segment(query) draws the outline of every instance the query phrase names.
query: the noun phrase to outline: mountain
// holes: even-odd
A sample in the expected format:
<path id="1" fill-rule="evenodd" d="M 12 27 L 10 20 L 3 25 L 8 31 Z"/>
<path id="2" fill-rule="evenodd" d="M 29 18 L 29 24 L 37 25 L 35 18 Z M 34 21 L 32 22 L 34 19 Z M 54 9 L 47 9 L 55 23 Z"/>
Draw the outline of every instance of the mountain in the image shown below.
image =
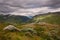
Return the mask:
<path id="1" fill-rule="evenodd" d="M 60 12 L 56 12 L 52 13 L 49 12 L 49 13 L 37 15 L 33 17 L 32 18 L 32 19 L 29 18 L 25 16 L 21 16 L 11 15 L 0 15 L 0 40 L 60 40 L 60 24 L 59 26 L 60 22 Z M 5 28 L 10 25 L 15 26 L 12 28 L 14 30 L 3 30 Z M 22 29 L 22 31 L 18 31 L 14 29 L 13 28 L 15 27 L 18 28 L 18 29 Z M 26 23 L 21 25 L 20 26 L 21 23 Z M 8 27 L 8 29 L 9 29 L 12 27 Z M 16 26 L 16 24 L 17 24 L 17 25 Z"/>
<path id="2" fill-rule="evenodd" d="M 9 15 L 0 15 L 0 22 L 5 22 L 10 24 L 19 23 L 19 24 L 27 22 L 27 21 L 31 19 L 26 16 L 21 16 L 15 15 L 11 15 L 7 14 Z"/>
<path id="3" fill-rule="evenodd" d="M 60 24 L 59 20 L 60 22 L 60 12 L 50 12 L 48 13 L 42 14 L 34 16 L 30 21 L 31 22 L 37 23 L 41 22 L 45 22 L 53 24 Z"/>

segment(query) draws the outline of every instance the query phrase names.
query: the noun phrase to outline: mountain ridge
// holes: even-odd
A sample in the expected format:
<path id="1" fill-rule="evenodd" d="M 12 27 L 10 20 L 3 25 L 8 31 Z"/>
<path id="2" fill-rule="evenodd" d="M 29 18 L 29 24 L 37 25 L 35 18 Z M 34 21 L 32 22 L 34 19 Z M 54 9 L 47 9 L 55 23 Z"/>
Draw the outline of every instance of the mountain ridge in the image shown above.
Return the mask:
<path id="1" fill-rule="evenodd" d="M 11 23 L 21 23 L 19 24 L 23 23 L 28 22 L 26 21 L 30 20 L 30 18 L 26 16 L 14 15 L 0 15 L 0 22 L 4 22 Z"/>
<path id="2" fill-rule="evenodd" d="M 56 25 L 58 23 L 60 24 L 60 22 L 58 22 L 60 20 L 60 12 L 51 12 L 47 13 L 34 16 L 29 22 L 34 23 L 45 22 L 51 23 L 49 22 L 54 23 L 55 21 Z"/>

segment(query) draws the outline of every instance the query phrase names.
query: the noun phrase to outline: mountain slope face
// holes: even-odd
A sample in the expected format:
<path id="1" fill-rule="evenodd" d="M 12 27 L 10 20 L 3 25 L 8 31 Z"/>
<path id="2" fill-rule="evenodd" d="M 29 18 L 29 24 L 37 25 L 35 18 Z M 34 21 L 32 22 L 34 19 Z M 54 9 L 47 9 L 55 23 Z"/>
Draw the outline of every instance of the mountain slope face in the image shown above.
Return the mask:
<path id="1" fill-rule="evenodd" d="M 4 23 L 5 21 L 10 23 L 13 22 L 13 24 L 14 24 L 14 22 L 17 23 L 14 21 L 15 19 L 14 18 L 16 18 L 16 16 L 13 16 L 13 17 L 9 16 L 7 18 L 4 17 L 4 18 L 0 18 L 0 19 L 3 23 L 0 23 L 0 40 L 60 40 L 60 25 L 57 25 L 60 24 L 59 20 L 60 21 L 60 15 L 59 15 L 60 13 L 48 13 L 48 14 L 41 14 L 41 15 L 37 15 L 37 16 L 35 16 L 33 19 L 29 19 L 30 21 L 27 23 L 22 25 L 19 24 L 24 22 L 23 22 L 18 23 L 19 25 L 16 26 L 15 25 L 12 25 L 15 26 L 16 28 L 23 29 L 23 31 L 19 32 L 14 30 L 15 31 L 3 30 L 7 26 L 11 24 L 6 24 L 6 23 Z M 19 17 L 18 19 L 21 18 Z M 12 18 L 10 19 L 10 17 Z M 8 21 L 8 19 L 10 20 Z M 25 30 L 27 30 L 26 32 Z M 19 22 L 19 20 L 18 21 Z M 31 22 L 33 22 L 31 23 Z M 28 29 L 30 29 L 28 30 Z M 13 19 L 14 19 L 14 20 Z M 33 30 L 32 30 L 33 29 Z M 33 32 L 32 32 L 33 31 Z"/>
<path id="2" fill-rule="evenodd" d="M 12 24 L 15 23 L 20 23 L 18 24 L 23 23 L 24 23 L 28 21 L 30 18 L 26 17 L 27 16 L 23 16 L 13 15 L 0 15 L 0 22 L 1 22 L 5 23 L 3 22 Z"/>
<path id="3" fill-rule="evenodd" d="M 53 13 L 55 12 L 51 13 L 42 14 L 34 16 L 34 18 L 29 22 L 41 23 L 39 22 L 44 22 L 54 24 L 60 24 L 59 20 L 60 22 L 60 12 L 57 12 Z"/>

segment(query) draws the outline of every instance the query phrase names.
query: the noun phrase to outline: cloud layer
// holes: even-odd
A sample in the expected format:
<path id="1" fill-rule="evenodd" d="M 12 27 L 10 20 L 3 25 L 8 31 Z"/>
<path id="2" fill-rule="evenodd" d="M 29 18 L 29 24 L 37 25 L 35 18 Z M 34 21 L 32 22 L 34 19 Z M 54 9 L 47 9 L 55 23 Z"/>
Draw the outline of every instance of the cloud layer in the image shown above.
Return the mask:
<path id="1" fill-rule="evenodd" d="M 21 15 L 37 15 L 37 14 L 50 12 L 60 11 L 60 0 L 0 0 L 0 14 L 8 14 Z"/>

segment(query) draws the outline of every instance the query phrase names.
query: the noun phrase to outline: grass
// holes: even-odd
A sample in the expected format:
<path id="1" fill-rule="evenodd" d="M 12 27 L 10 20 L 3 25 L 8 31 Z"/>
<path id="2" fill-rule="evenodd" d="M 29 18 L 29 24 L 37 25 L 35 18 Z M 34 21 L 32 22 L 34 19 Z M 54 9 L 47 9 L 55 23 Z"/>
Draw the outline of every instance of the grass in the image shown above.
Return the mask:
<path id="1" fill-rule="evenodd" d="M 52 24 L 57 24 L 58 25 L 59 24 L 60 26 L 60 21 L 59 23 L 60 19 L 60 15 L 58 14 L 49 14 L 49 15 L 37 16 L 33 18 L 35 19 L 32 19 L 33 21 L 37 23 L 42 22 L 44 22 Z"/>
<path id="2" fill-rule="evenodd" d="M 60 40 L 60 21 L 59 23 L 60 19 L 60 15 L 46 15 L 42 16 L 39 16 L 35 18 L 34 17 L 34 22 L 32 23 L 21 24 L 13 23 L 15 24 L 10 24 L 6 22 L 0 23 L 0 40 Z M 7 31 L 9 30 L 5 31 L 7 30 L 3 31 L 4 26 L 5 27 L 9 25 L 13 25 L 20 29 L 27 28 L 32 28 L 37 32 L 33 34 L 34 33 L 26 32 L 21 32 L 23 31 L 19 32 L 15 31 L 11 32 L 13 31 Z M 37 22 L 37 23 L 36 24 L 36 22 Z M 39 24 L 39 22 L 40 22 L 40 23 Z"/>
<path id="3" fill-rule="evenodd" d="M 59 36 L 60 37 L 60 31 L 59 30 L 60 30 L 60 26 L 53 26 L 52 24 L 43 24 L 42 25 L 37 23 L 36 24 L 29 24 L 29 25 L 34 25 L 32 26 L 34 28 L 34 30 L 36 30 L 37 34 L 31 34 L 31 33 L 27 33 L 27 32 L 17 32 L 16 30 L 15 32 L 11 32 L 11 31 L 4 31 L 2 30 L 0 31 L 0 40 L 60 40 Z M 5 26 L 7 26 L 7 24 L 1 24 L 1 26 L 0 26 L 1 28 L 0 29 L 3 29 Z M 24 28 L 24 25 L 21 25 L 22 28 Z M 25 24 L 25 26 L 28 25 L 28 24 Z M 2 26 L 3 25 L 3 26 Z M 51 25 L 52 25 L 52 26 Z M 2 26 L 2 27 L 1 26 Z M 30 27 L 30 26 L 29 26 Z M 34 26 L 34 27 L 33 26 Z"/>

